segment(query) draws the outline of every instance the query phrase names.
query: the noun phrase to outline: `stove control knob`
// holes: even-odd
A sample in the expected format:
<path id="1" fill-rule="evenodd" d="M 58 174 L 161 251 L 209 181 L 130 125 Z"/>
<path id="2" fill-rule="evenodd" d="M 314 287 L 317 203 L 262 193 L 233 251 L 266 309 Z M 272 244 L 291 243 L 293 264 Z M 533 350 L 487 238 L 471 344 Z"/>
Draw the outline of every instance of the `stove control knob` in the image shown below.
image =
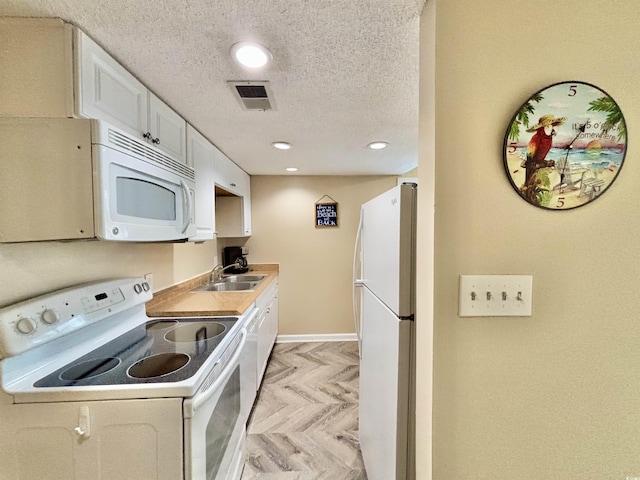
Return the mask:
<path id="1" fill-rule="evenodd" d="M 59 319 L 59 317 L 56 311 L 52 309 L 47 309 L 42 313 L 41 318 L 41 320 L 46 324 L 51 325 L 56 323 Z"/>
<path id="2" fill-rule="evenodd" d="M 136 284 L 135 283 L 134 288 L 135 293 L 140 294 L 142 292 L 142 288 L 140 284 Z"/>
<path id="3" fill-rule="evenodd" d="M 142 283 L 142 287 L 145 292 L 148 291 L 149 291 L 150 287 L 148 283 L 148 281 L 147 283 L 146 281 Z"/>
<path id="4" fill-rule="evenodd" d="M 16 326 L 18 332 L 24 335 L 28 335 L 32 333 L 36 330 L 36 323 L 31 318 L 27 317 L 22 317 L 17 321 Z"/>

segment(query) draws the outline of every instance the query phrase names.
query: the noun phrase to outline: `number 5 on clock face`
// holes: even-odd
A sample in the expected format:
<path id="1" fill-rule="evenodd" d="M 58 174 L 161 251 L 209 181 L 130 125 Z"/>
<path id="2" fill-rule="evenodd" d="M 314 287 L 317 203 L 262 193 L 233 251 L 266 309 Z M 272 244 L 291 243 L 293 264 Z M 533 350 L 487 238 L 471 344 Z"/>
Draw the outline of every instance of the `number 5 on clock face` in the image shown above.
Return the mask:
<path id="1" fill-rule="evenodd" d="M 627 134 L 626 125 L 621 109 L 611 96 L 596 86 L 581 81 L 572 81 L 553 84 L 535 93 L 516 111 L 508 125 L 504 140 L 503 151 L 504 167 L 512 186 L 524 200 L 537 207 L 554 210 L 567 210 L 586 205 L 604 193 L 615 180 L 623 164 L 627 148 Z"/>

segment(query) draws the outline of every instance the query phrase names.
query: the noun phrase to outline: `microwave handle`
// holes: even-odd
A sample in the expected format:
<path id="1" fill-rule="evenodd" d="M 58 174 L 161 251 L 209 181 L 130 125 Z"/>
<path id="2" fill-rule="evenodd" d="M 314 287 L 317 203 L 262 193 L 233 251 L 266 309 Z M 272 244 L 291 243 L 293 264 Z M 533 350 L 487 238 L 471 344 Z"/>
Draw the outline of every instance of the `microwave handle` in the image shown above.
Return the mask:
<path id="1" fill-rule="evenodd" d="M 191 200 L 188 187 L 186 183 L 181 179 L 181 188 L 182 188 L 185 201 L 185 210 L 184 208 L 185 221 L 183 226 L 182 233 L 186 232 L 191 222 L 191 213 L 192 209 Z"/>

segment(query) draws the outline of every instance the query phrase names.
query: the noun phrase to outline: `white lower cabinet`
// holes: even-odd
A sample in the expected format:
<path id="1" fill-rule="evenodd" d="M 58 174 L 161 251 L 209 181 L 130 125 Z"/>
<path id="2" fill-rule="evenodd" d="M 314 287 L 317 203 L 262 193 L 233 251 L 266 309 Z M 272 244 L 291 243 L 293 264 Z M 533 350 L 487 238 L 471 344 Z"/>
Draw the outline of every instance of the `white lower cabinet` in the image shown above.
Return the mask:
<path id="1" fill-rule="evenodd" d="M 269 357 L 274 346 L 278 331 L 278 285 L 276 279 L 260 296 L 256 301 L 256 305 L 259 310 L 258 314 L 257 337 L 258 344 L 257 351 L 257 387 L 259 388 L 266 369 Z"/>
<path id="2" fill-rule="evenodd" d="M 3 433 L 0 437 L 0 478 L 19 480 L 87 480 L 96 479 L 107 480 L 138 479 L 179 480 L 183 478 L 182 435 L 183 426 L 181 398 L 77 402 L 7 405 L 0 406 L 0 421 Z"/>

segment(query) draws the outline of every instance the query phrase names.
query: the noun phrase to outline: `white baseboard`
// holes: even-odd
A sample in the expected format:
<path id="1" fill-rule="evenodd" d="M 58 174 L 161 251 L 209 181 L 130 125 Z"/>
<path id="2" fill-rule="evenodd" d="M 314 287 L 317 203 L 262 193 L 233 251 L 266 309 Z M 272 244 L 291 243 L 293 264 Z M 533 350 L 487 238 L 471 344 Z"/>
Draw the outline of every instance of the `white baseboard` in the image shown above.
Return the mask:
<path id="1" fill-rule="evenodd" d="M 341 334 L 310 334 L 288 335 L 278 335 L 275 343 L 309 342 L 326 342 L 349 341 L 357 341 L 356 333 L 345 333 Z"/>

